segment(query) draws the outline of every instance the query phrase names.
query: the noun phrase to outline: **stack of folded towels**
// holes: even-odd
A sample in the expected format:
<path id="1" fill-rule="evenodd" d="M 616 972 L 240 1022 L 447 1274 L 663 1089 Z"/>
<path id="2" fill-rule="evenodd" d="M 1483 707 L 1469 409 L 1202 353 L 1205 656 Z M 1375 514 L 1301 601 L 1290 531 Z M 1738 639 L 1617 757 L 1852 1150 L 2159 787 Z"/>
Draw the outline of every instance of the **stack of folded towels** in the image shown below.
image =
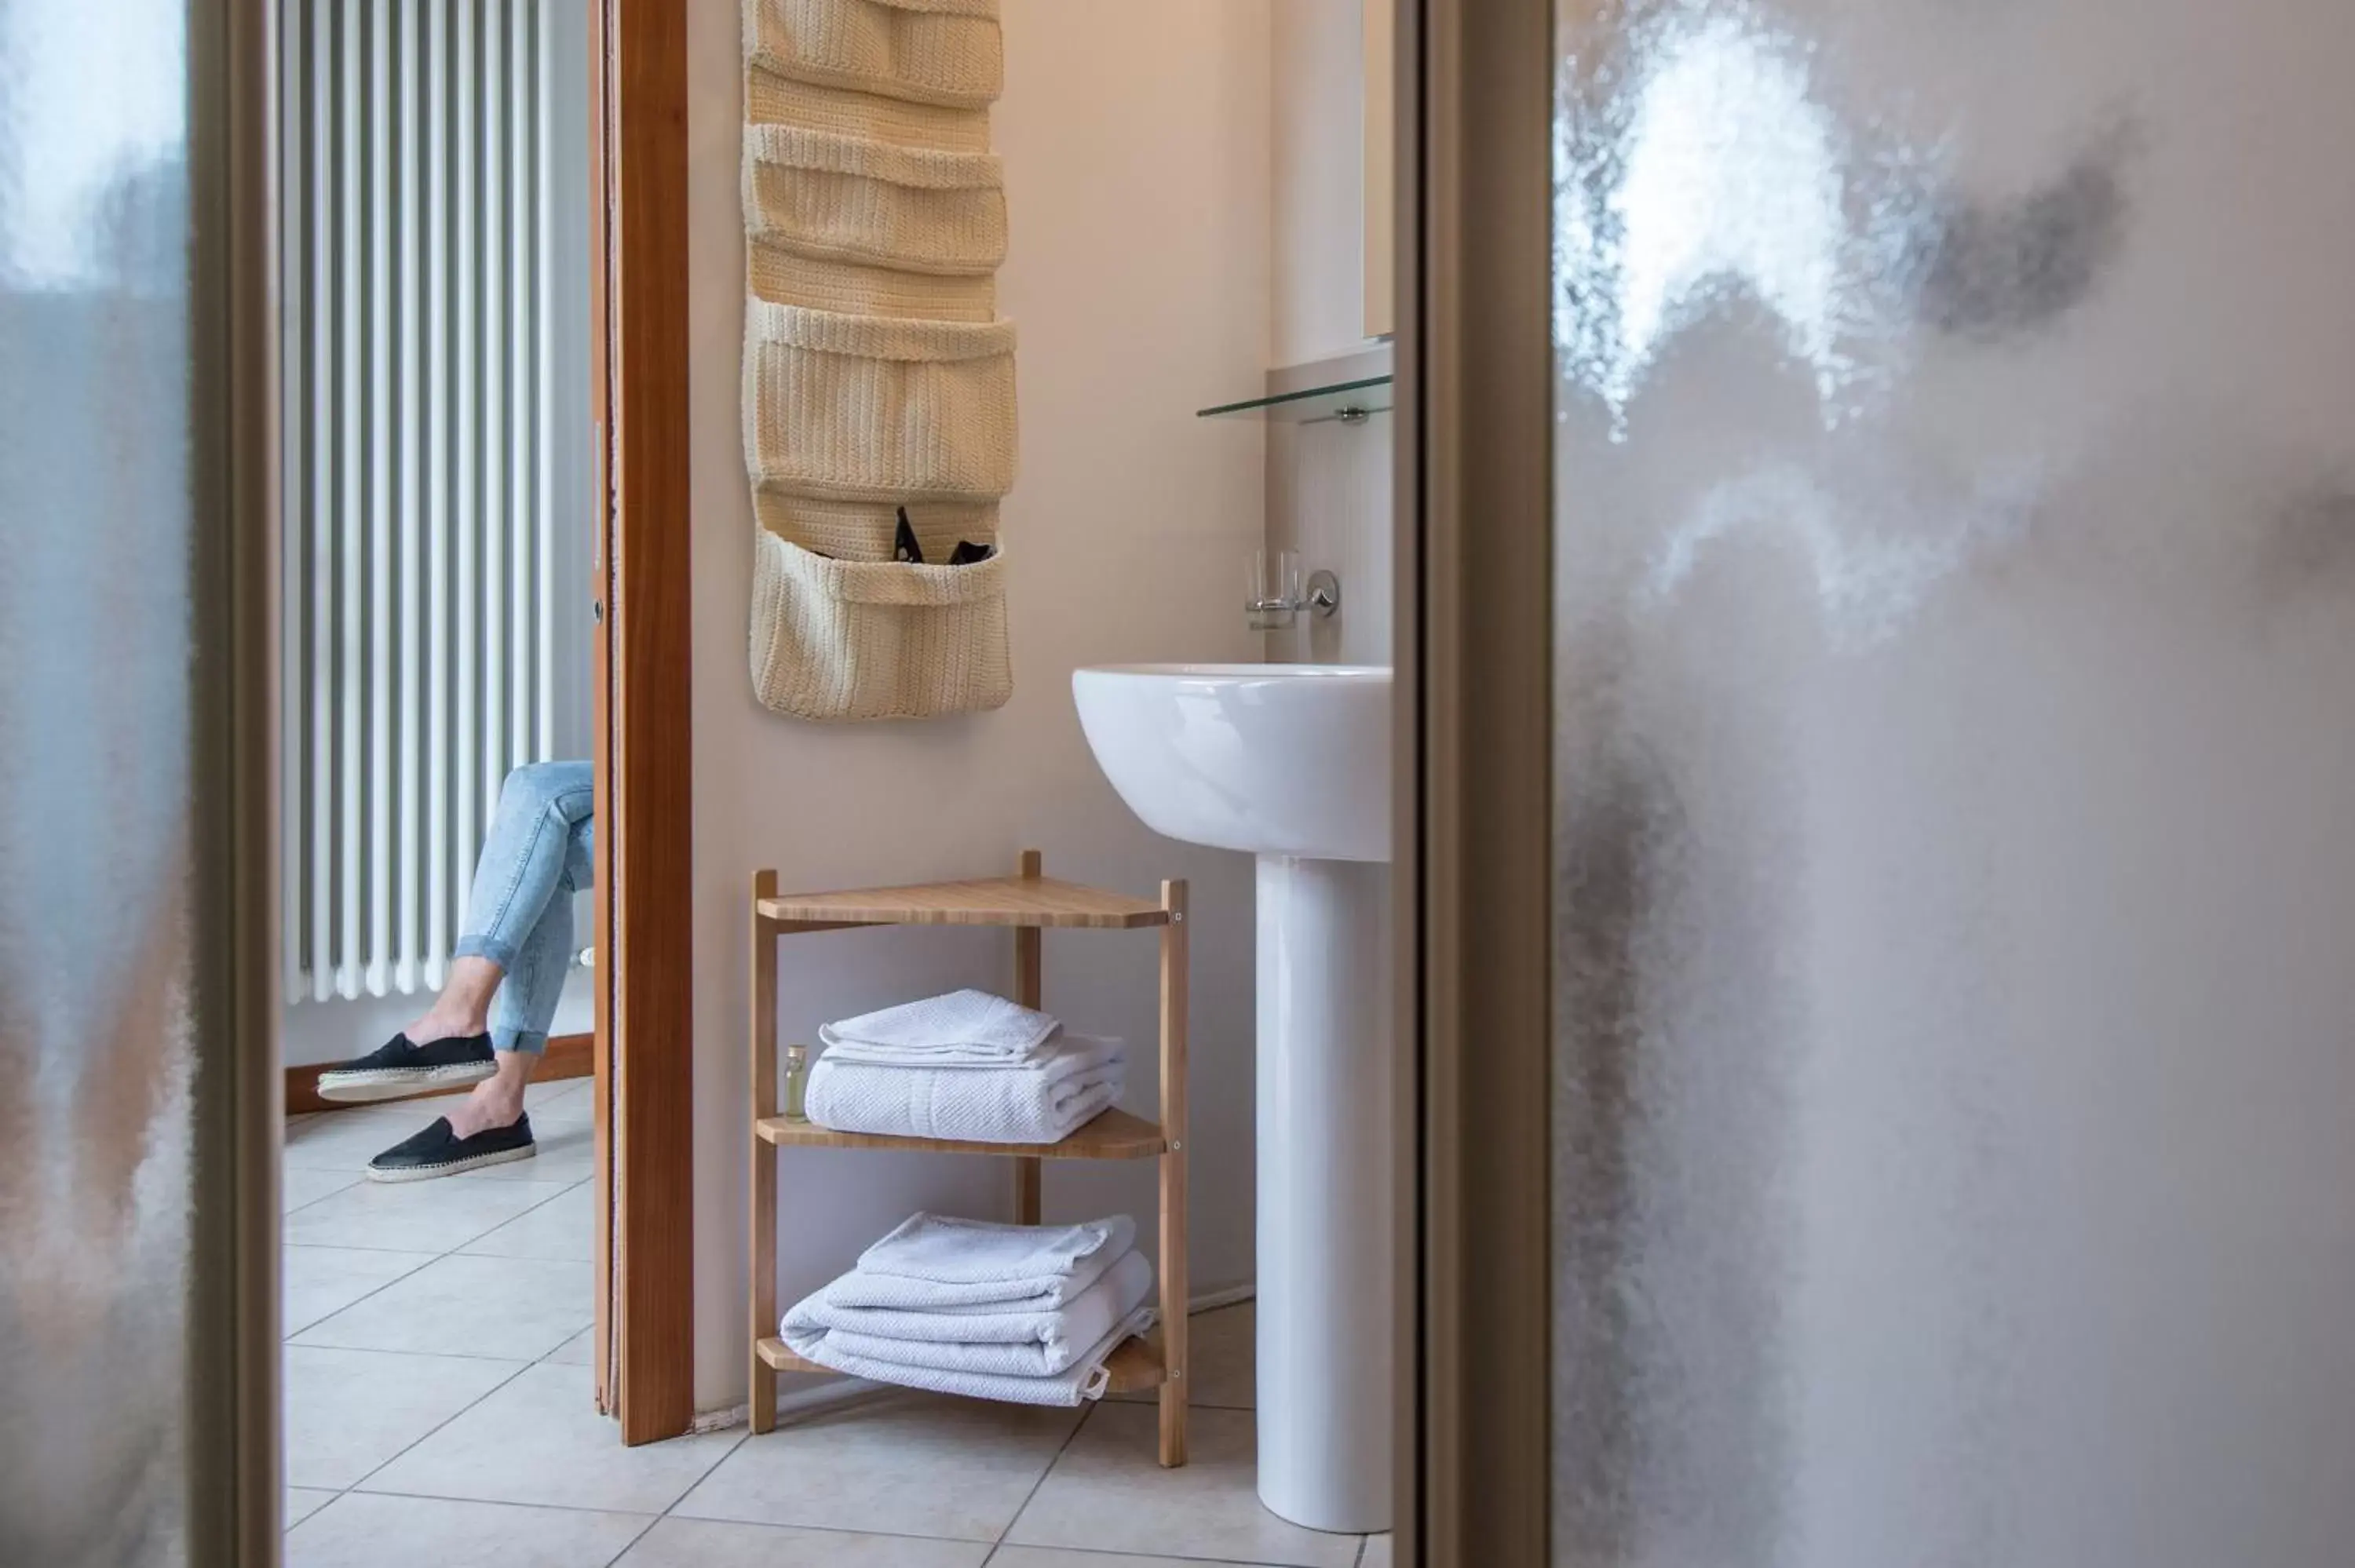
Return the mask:
<path id="1" fill-rule="evenodd" d="M 1105 1361 L 1124 1340 L 1153 1326 L 1151 1265 L 1134 1248 L 1135 1223 L 1125 1215 L 1059 1227 L 997 1224 L 917 1213 L 862 1254 L 855 1269 L 790 1308 L 780 1330 L 787 1346 L 805 1359 L 852 1375 L 936 1392 L 1016 1403 L 1071 1406 L 1101 1397 L 1109 1381 Z"/>
<path id="2" fill-rule="evenodd" d="M 1124 1084 L 1121 1042 L 1065 1033 L 1055 1018 L 977 990 L 966 990 L 826 1025 L 819 1033 L 824 1053 L 812 1069 L 805 1102 L 811 1121 L 837 1131 L 1019 1144 L 1055 1143 L 1116 1102 Z"/>

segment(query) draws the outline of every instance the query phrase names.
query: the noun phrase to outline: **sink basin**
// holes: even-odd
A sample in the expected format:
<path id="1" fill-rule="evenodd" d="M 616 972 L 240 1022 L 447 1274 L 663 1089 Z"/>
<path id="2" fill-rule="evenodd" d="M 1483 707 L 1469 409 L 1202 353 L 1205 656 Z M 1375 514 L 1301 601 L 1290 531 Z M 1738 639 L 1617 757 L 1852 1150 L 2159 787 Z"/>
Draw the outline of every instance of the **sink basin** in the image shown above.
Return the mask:
<path id="1" fill-rule="evenodd" d="M 1390 810 L 1391 672 L 1377 667 L 1249 664 L 1156 664 L 1087 668 L 1074 673 L 1073 690 L 1082 726 L 1103 770 L 1132 810 L 1155 832 L 1186 842 L 1252 853 L 1351 862 L 1388 862 L 1391 850 Z"/>
<path id="2" fill-rule="evenodd" d="M 1167 663 L 1080 669 L 1072 683 L 1082 728 L 1105 775 L 1139 819 L 1166 836 L 1256 856 L 1257 1030 L 1255 1074 L 1258 1491 L 1271 1511 L 1314 1530 L 1369 1533 L 1391 1528 L 1392 1277 L 1391 998 L 1388 956 L 1391 675 L 1387 668 Z M 1219 916 L 1198 903 L 1196 922 Z"/>

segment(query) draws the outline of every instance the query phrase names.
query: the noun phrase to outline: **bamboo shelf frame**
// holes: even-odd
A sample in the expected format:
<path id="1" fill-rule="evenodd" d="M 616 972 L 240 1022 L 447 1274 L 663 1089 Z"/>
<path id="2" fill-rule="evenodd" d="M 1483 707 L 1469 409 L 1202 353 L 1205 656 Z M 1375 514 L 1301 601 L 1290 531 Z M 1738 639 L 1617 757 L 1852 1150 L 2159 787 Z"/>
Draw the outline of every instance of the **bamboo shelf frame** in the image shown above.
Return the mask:
<path id="1" fill-rule="evenodd" d="M 777 1152 L 780 1148 L 881 1150 L 989 1155 L 1010 1160 L 1016 1223 L 1039 1224 L 1044 1160 L 1155 1160 L 1159 1163 L 1160 1326 L 1156 1343 L 1134 1337 L 1116 1348 L 1107 1364 L 1114 1393 L 1158 1390 L 1158 1462 L 1170 1468 L 1186 1464 L 1188 1320 L 1186 1157 L 1188 934 L 1187 883 L 1166 880 L 1156 902 L 1045 878 L 1039 851 L 1023 851 L 1014 877 L 780 896 L 774 870 L 755 874 L 751 902 L 751 1114 L 750 1351 L 751 1429 L 758 1435 L 774 1428 L 777 1373 L 832 1371 L 795 1356 L 777 1337 Z M 837 1132 L 780 1115 L 776 1040 L 777 938 L 793 934 L 888 926 L 998 927 L 1014 931 L 1014 1001 L 1041 1007 L 1041 935 L 1048 929 L 1155 930 L 1159 936 L 1159 1124 L 1112 1107 L 1054 1145 L 1016 1145 Z"/>
<path id="2" fill-rule="evenodd" d="M 1107 1393 L 1123 1393 L 1168 1387 L 1158 1347 L 1144 1339 L 1132 1337 L 1116 1349 L 1105 1362 L 1110 1378 Z M 835 1375 L 834 1370 L 795 1355 L 779 1338 L 768 1337 L 755 1340 L 755 1355 L 774 1371 Z"/>

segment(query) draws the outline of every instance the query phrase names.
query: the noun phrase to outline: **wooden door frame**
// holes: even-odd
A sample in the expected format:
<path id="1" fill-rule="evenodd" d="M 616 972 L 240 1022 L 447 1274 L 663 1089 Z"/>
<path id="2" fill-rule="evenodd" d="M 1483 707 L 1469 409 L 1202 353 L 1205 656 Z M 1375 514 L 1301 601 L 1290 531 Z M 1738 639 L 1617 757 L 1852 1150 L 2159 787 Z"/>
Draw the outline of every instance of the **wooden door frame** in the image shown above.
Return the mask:
<path id="1" fill-rule="evenodd" d="M 1400 930 L 1401 1139 L 1399 1549 L 1401 1562 L 1442 1568 L 1542 1564 L 1549 1559 L 1551 836 L 1552 366 L 1550 309 L 1552 6 L 1549 0 L 1397 0 L 1397 662 L 1401 669 L 1394 872 Z"/>
<path id="2" fill-rule="evenodd" d="M 595 1208 L 597 1398 L 631 1446 L 682 1435 L 694 1424 L 690 654 L 686 14 L 677 0 L 599 0 L 593 14 L 592 211 L 597 227 L 592 365 L 602 505 L 597 538 L 595 830 L 595 1150 L 604 1189 Z"/>
<path id="3" fill-rule="evenodd" d="M 1550 121 L 1553 48 L 1550 0 L 1399 0 L 1397 212 L 1401 438 L 1397 470 L 1401 683 L 1399 866 L 1402 1068 L 1407 1074 L 1401 1262 L 1401 1542 L 1411 1563 L 1544 1563 L 1548 1540 L 1551 768 Z M 633 1444 L 683 1434 L 693 1423 L 691 784 L 686 24 L 676 0 L 599 0 L 597 45 L 598 383 L 607 507 L 599 548 L 597 1150 L 611 1203 L 598 1206 L 599 1396 Z"/>

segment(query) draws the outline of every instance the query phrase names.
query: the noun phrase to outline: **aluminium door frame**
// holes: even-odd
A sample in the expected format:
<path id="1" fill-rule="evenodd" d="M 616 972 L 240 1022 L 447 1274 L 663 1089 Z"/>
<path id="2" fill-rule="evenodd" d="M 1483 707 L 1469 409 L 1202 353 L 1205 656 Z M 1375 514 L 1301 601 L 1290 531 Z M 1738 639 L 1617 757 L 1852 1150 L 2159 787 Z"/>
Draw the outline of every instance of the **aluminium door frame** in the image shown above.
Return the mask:
<path id="1" fill-rule="evenodd" d="M 1550 0 L 1401 0 L 1397 30 L 1398 397 L 1396 579 L 1399 585 L 1396 853 L 1401 1110 L 1399 1547 L 1402 1562 L 1441 1568 L 1541 1568 L 1549 1554 L 1550 927 L 1551 923 L 1552 409 L 1550 127 L 1555 52 Z"/>
<path id="2" fill-rule="evenodd" d="M 243 1568 L 279 1561 L 282 1499 L 280 1420 L 280 1154 L 282 1115 L 277 943 L 277 500 L 276 250 L 272 17 L 266 0 L 192 0 L 187 10 L 188 350 L 193 694 L 188 765 L 192 789 L 190 1003 L 194 1062 L 185 1422 L 186 1559 L 197 1568 Z M 144 1413 L 120 1409 L 85 1417 L 136 1422 Z"/>

